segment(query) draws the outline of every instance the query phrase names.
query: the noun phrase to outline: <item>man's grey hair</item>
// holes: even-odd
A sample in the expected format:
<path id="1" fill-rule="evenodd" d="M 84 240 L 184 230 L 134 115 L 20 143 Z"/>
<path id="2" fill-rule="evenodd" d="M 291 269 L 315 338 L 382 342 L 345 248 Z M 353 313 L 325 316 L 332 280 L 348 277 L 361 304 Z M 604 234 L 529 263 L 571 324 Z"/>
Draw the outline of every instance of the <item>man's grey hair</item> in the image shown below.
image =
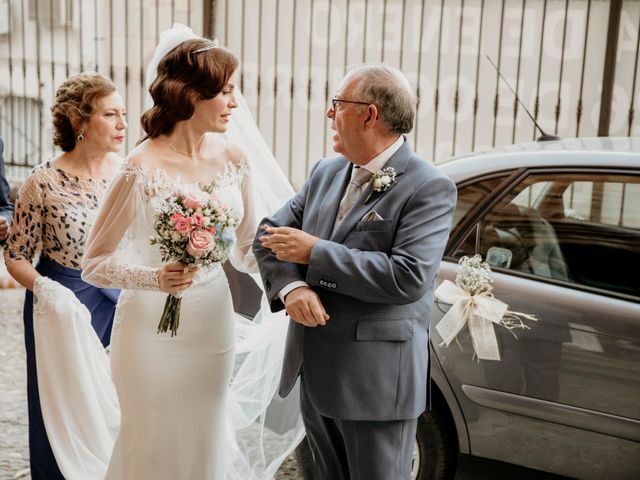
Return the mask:
<path id="1" fill-rule="evenodd" d="M 379 116 L 390 132 L 396 134 L 406 134 L 412 130 L 416 112 L 416 98 L 407 79 L 402 72 L 393 67 L 381 65 L 362 65 L 350 71 L 347 76 L 361 78 L 354 91 L 357 100 L 369 102 L 378 108 Z"/>

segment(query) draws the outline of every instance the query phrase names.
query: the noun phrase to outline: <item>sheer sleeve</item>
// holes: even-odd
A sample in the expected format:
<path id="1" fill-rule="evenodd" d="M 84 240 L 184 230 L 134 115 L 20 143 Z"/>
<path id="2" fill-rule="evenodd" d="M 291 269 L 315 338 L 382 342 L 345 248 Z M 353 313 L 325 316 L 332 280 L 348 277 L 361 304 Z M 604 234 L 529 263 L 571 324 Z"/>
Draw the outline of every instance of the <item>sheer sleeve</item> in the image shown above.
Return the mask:
<path id="1" fill-rule="evenodd" d="M 157 268 L 137 263 L 135 253 L 127 249 L 127 232 L 133 234 L 144 231 L 135 227 L 145 212 L 145 185 L 144 172 L 137 166 L 125 165 L 122 172 L 115 178 L 106 195 L 103 204 L 89 236 L 82 262 L 82 277 L 85 281 L 100 287 L 142 290 L 159 290 L 157 275 Z"/>
<path id="2" fill-rule="evenodd" d="M 243 208 L 243 217 L 240 223 L 236 229 L 236 242 L 232 251 L 229 259 L 234 268 L 245 273 L 257 273 L 258 269 L 256 260 L 253 254 L 252 246 L 258 226 L 259 218 L 256 213 L 258 200 L 252 179 L 252 172 L 249 164 L 243 159 L 242 164 L 239 168 L 239 172 L 242 176 L 239 180 L 241 189 Z"/>
<path id="3" fill-rule="evenodd" d="M 12 227 L 4 251 L 4 258 L 7 265 L 18 260 L 25 260 L 32 261 L 38 246 L 41 242 L 44 225 L 44 186 L 37 170 L 33 170 L 25 181 L 19 193 L 15 207 Z"/>

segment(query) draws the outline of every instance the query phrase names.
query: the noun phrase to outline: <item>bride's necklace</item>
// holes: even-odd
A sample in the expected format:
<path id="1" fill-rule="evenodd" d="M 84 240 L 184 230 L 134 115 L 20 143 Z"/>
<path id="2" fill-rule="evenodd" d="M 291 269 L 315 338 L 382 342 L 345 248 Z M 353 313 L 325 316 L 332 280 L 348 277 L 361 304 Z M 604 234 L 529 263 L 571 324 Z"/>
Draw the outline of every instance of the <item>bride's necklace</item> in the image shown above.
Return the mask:
<path id="1" fill-rule="evenodd" d="M 167 142 L 168 145 L 171 150 L 175 151 L 175 152 L 183 155 L 192 158 L 197 154 L 195 153 L 191 153 L 183 151 L 180 150 L 173 146 L 171 143 Z"/>
<path id="2" fill-rule="evenodd" d="M 202 139 L 200 139 L 196 144 L 193 152 L 187 152 L 179 149 L 175 147 L 172 143 L 167 140 L 166 141 L 166 142 L 170 149 L 174 151 L 175 152 L 188 157 L 192 158 L 199 154 L 196 150 L 199 148 L 198 147 L 202 141 Z"/>

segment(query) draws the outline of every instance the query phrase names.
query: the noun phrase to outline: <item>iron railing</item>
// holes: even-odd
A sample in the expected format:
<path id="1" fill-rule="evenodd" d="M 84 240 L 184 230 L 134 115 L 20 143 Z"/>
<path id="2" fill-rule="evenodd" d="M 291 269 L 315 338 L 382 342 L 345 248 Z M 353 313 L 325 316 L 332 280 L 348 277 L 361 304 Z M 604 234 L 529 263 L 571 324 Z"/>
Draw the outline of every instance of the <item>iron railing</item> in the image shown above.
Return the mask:
<path id="1" fill-rule="evenodd" d="M 640 0 L 199 0 L 0 0 L 0 19 L 6 13 L 8 26 L 3 33 L 0 21 L 0 133 L 6 140 L 6 157 L 11 175 L 24 175 L 26 166 L 36 164 L 52 154 L 49 108 L 54 90 L 70 73 L 93 69 L 114 78 L 128 108 L 130 127 L 125 148 L 128 152 L 140 136 L 138 121 L 144 103 L 144 68 L 162 31 L 176 21 L 190 24 L 197 33 L 214 34 L 241 58 L 238 80 L 269 146 L 295 186 L 300 186 L 314 161 L 332 152 L 332 132 L 324 112 L 344 73 L 355 63 L 383 61 L 404 71 L 420 99 L 415 127 L 409 138 L 423 158 L 437 162 L 466 152 L 535 139 L 539 133 L 486 58 L 491 58 L 544 129 L 563 137 L 607 135 L 625 136 L 640 135 L 640 123 L 637 118 L 640 41 Z"/>

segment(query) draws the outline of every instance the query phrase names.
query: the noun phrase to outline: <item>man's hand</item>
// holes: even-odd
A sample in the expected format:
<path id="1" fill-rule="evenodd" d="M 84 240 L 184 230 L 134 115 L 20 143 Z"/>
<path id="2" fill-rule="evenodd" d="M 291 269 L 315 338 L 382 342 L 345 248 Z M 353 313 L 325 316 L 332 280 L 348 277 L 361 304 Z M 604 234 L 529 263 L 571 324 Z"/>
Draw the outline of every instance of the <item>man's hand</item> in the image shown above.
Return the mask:
<path id="1" fill-rule="evenodd" d="M 0 216 L 0 241 L 4 241 L 8 236 L 9 230 L 9 225 L 6 218 L 4 216 Z"/>
<path id="2" fill-rule="evenodd" d="M 310 287 L 299 287 L 287 294 L 285 298 L 285 305 L 286 311 L 291 319 L 307 327 L 315 327 L 319 325 L 325 325 L 329 317 L 324 308 L 317 293 L 313 291 Z"/>
<path id="3" fill-rule="evenodd" d="M 270 249 L 275 254 L 277 259 L 283 261 L 300 264 L 308 264 L 312 250 L 318 240 L 318 238 L 300 230 L 288 227 L 272 227 L 264 225 L 264 229 L 270 235 L 264 235 L 259 238 L 263 247 Z"/>

